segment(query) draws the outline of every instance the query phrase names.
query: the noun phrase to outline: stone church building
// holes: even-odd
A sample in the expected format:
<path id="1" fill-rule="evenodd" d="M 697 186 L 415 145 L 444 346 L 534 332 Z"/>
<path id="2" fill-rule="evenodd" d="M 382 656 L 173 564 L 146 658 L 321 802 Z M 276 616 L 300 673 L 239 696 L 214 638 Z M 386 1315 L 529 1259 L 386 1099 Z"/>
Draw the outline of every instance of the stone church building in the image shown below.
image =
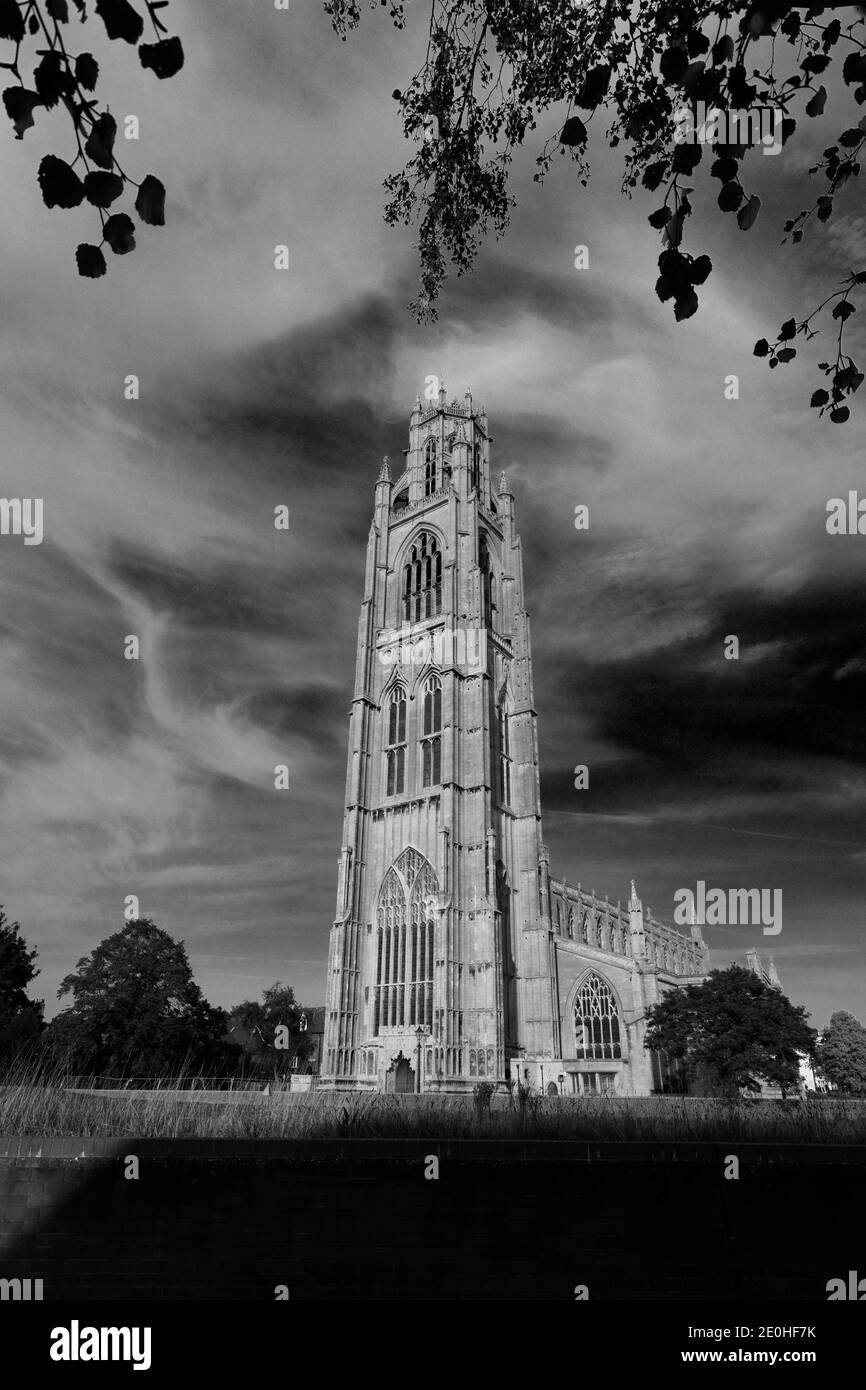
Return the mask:
<path id="1" fill-rule="evenodd" d="M 644 910 L 633 884 L 626 907 L 553 876 L 542 836 L 537 732 L 529 620 L 524 604 L 521 542 L 515 528 L 514 499 L 504 474 L 494 484 L 487 416 L 469 395 L 449 403 L 442 388 L 436 401 L 414 404 L 403 472 L 393 481 L 386 459 L 376 484 L 359 627 L 336 915 L 330 939 L 321 1084 L 339 1089 L 466 1092 L 479 1081 L 525 1080 L 544 1092 L 648 1094 L 666 1084 L 669 1069 L 642 1046 L 645 1010 L 668 991 L 706 976 L 709 956 L 697 925 L 686 935 Z"/>

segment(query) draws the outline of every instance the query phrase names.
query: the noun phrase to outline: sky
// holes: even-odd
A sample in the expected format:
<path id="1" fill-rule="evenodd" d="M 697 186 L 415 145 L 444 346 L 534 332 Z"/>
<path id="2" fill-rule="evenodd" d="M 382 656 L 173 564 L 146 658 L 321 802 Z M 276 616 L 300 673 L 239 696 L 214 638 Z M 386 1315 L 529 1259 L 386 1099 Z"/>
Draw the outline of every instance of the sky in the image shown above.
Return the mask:
<path id="1" fill-rule="evenodd" d="M 142 136 L 121 154 L 133 177 L 155 172 L 168 187 L 165 228 L 140 227 L 135 254 L 113 257 L 102 281 L 76 276 L 74 245 L 95 239 L 91 213 L 44 208 L 34 173 L 44 152 L 71 157 L 69 131 L 57 111 L 17 141 L 2 131 L 0 404 L 3 442 L 2 496 L 44 499 L 44 542 L 0 537 L 0 901 L 40 954 L 33 992 L 55 1013 L 60 980 L 122 921 L 126 896 L 187 946 L 195 976 L 211 1002 L 228 1007 L 281 979 L 308 1005 L 322 1002 L 340 840 L 356 628 L 375 481 L 382 456 L 401 457 L 413 402 L 430 373 L 487 406 L 495 454 L 515 493 L 533 638 L 544 830 L 555 874 L 624 900 L 632 878 L 656 916 L 670 921 L 680 887 L 782 889 L 783 932 L 769 939 L 756 927 L 706 928 L 714 965 L 772 953 L 786 993 L 821 1025 L 839 1007 L 866 1017 L 866 735 L 866 537 L 827 535 L 826 501 L 865 484 L 863 422 L 834 427 L 808 410 L 818 352 L 773 373 L 751 353 L 755 340 L 811 309 L 866 251 L 861 195 L 846 193 L 832 222 L 797 248 L 779 247 L 781 222 L 803 205 L 805 171 L 827 136 L 812 129 L 760 169 L 764 210 L 750 234 L 716 214 L 706 179 L 690 238 L 714 260 L 697 315 L 679 326 L 653 293 L 660 242 L 645 220 L 659 199 L 620 196 L 621 165 L 593 139 L 591 186 L 583 190 L 566 161 L 535 185 L 534 156 L 563 113 L 553 113 L 513 168 L 517 208 L 506 237 L 483 245 L 474 274 L 448 281 L 437 324 L 418 326 L 408 311 L 417 263 L 412 230 L 384 224 L 382 180 L 408 157 L 391 94 L 419 65 L 423 43 L 420 13 L 398 34 L 378 8 L 341 44 L 317 0 L 292 0 L 289 12 L 219 0 L 173 0 L 172 15 L 188 56 L 179 76 L 160 83 L 88 20 L 87 46 L 107 65 L 100 84 L 115 115 L 138 114 Z M 290 766 L 289 790 L 274 790 L 275 765 Z M 590 789 L 574 790 L 575 765 L 589 765 Z M 273 529 L 276 506 L 290 507 L 290 531 Z M 139 636 L 141 660 L 123 659 L 127 635 Z M 126 375 L 140 377 L 140 400 L 124 399 Z M 723 658 L 727 635 L 739 636 L 739 661 Z M 274 269 L 276 245 L 289 246 L 289 270 Z M 589 506 L 589 530 L 574 529 L 576 505 Z M 739 400 L 724 399 L 727 375 L 739 376 Z M 589 267 L 575 270 L 574 246 L 588 247 Z"/>

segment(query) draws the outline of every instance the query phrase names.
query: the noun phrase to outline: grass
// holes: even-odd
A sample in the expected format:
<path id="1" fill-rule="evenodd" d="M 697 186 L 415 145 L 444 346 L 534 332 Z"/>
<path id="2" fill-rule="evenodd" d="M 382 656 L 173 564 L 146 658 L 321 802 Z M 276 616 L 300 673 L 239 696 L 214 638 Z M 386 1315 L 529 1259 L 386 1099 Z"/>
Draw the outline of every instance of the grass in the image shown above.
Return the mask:
<path id="1" fill-rule="evenodd" d="M 380 1138 L 385 1139 L 523 1139 L 546 1140 L 747 1142 L 866 1145 L 866 1100 L 734 1101 L 693 1097 L 531 1098 L 522 1110 L 500 1094 L 489 1107 L 477 1107 L 471 1096 L 461 1097 L 273 1093 L 221 1099 L 192 1099 L 164 1090 L 144 1096 L 112 1096 L 73 1092 L 62 1075 L 38 1083 L 22 1073 L 0 1083 L 0 1134 L 81 1137 L 276 1139 Z"/>

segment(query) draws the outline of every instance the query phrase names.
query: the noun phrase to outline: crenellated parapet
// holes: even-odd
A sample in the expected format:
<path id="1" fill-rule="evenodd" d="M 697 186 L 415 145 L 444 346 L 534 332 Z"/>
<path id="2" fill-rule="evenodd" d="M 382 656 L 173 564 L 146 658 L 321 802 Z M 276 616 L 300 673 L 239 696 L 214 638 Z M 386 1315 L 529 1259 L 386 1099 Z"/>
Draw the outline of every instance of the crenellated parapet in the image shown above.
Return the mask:
<path id="1" fill-rule="evenodd" d="M 645 964 L 656 968 L 659 972 L 676 976 L 702 976 L 705 972 L 704 949 L 702 942 L 686 936 L 674 926 L 660 921 L 637 903 L 642 931 L 633 930 L 633 914 L 618 901 L 614 904 L 607 898 L 600 898 L 593 892 L 551 877 L 552 930 L 560 939 L 622 957 L 642 958 Z"/>

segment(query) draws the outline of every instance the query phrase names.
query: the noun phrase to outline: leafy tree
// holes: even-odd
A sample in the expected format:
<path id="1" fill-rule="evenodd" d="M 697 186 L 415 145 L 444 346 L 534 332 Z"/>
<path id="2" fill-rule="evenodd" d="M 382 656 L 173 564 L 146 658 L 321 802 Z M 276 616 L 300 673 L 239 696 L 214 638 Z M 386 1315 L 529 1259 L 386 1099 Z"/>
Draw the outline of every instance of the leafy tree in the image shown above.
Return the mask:
<path id="1" fill-rule="evenodd" d="M 209 1006 L 193 978 L 185 947 L 147 918 L 133 920 L 98 945 L 62 982 L 57 997 L 71 994 L 74 1002 L 49 1024 L 47 1040 L 55 1053 L 66 1055 L 75 1067 L 112 1075 L 155 1075 L 233 1067 L 240 1053 L 227 1038 L 227 1016 L 223 1010 Z"/>
<path id="2" fill-rule="evenodd" d="M 291 1069 L 295 1056 L 301 1064 L 311 1055 L 312 1046 L 302 1025 L 305 1021 L 303 1008 L 297 1003 L 292 987 L 277 982 L 263 992 L 262 1002 L 245 1001 L 235 1006 L 229 1013 L 230 1034 L 242 1047 L 247 1057 L 255 1069 L 275 1073 Z"/>
<path id="3" fill-rule="evenodd" d="M 164 226 L 165 186 L 151 173 L 138 183 L 122 169 L 115 152 L 116 120 L 94 95 L 99 77 L 99 64 L 89 51 L 73 52 L 67 41 L 71 21 L 69 0 L 0 0 L 0 39 L 15 46 L 9 60 L 0 63 L 16 80 L 2 92 L 3 104 L 19 140 L 35 124 L 36 110 L 50 111 L 62 105 L 69 115 L 77 153 L 68 161 L 49 153 L 39 164 L 38 180 L 46 207 L 74 208 L 86 201 L 97 210 L 103 232 L 99 244 L 81 243 L 75 252 L 79 274 L 96 279 L 107 272 L 103 246 L 120 256 L 135 249 L 135 225 L 127 212 L 111 210 L 131 185 L 138 189 L 133 208 L 143 223 Z M 166 8 L 170 0 L 142 0 L 138 8 L 128 0 L 96 0 L 95 7 L 109 39 L 137 45 L 141 65 L 163 79 L 173 76 L 183 66 L 184 56 L 180 38 L 170 36 L 158 13 Z M 145 26 L 140 9 L 146 10 L 154 35 L 154 42 L 140 42 Z M 82 25 L 87 19 L 85 0 L 70 0 Z M 29 85 L 25 78 L 25 61 L 30 63 Z M 32 38 L 33 53 L 26 54 Z"/>
<path id="4" fill-rule="evenodd" d="M 723 971 L 714 969 L 704 983 L 672 991 L 658 1004 L 647 1009 L 648 1024 L 644 1045 L 649 1050 L 664 1051 L 683 1062 L 691 1082 L 710 1092 L 735 1098 L 742 1090 L 758 1091 L 762 1080 L 785 1089 L 797 1089 L 799 1074 L 799 1053 L 813 1054 L 816 1033 L 807 1024 L 805 1007 L 793 1005 L 781 991 L 771 987 L 751 971 L 735 965 Z"/>
<path id="5" fill-rule="evenodd" d="M 824 1031 L 815 1053 L 816 1066 L 826 1078 L 844 1092 L 866 1093 L 866 1030 L 857 1018 L 847 1011 L 837 1011 L 832 1014 L 828 1027 Z"/>
<path id="6" fill-rule="evenodd" d="M 817 177 L 818 188 L 803 195 L 804 206 L 784 223 L 784 241 L 796 246 L 830 220 L 840 193 L 860 174 L 866 117 L 857 120 L 857 107 L 866 103 L 866 5 L 840 7 L 761 0 L 484 0 L 432 0 L 427 47 L 420 66 L 405 88 L 395 90 L 405 136 L 418 146 L 402 170 L 387 177 L 387 222 L 418 225 L 421 285 L 413 308 L 419 319 L 431 318 L 449 260 L 460 275 L 471 268 L 481 239 L 490 230 L 504 234 L 514 202 L 507 185 L 513 154 L 548 111 L 562 112 L 562 125 L 538 152 L 536 180 L 542 180 L 557 153 L 572 158 L 582 187 L 588 179 L 587 143 L 592 120 L 610 119 L 604 136 L 610 149 L 625 148 L 623 191 L 628 197 L 639 183 L 650 192 L 661 191 L 662 201 L 647 219 L 663 238 L 656 292 L 681 321 L 697 312 L 699 287 L 712 271 L 710 257 L 684 249 L 685 226 L 698 200 L 693 181 L 702 174 L 718 182 L 717 208 L 747 233 L 757 221 L 762 202 L 754 188 L 768 167 L 755 148 L 709 139 L 731 131 L 718 124 L 705 130 L 707 159 L 701 143 L 684 143 L 681 112 L 702 102 L 706 111 L 756 113 L 761 107 L 781 111 L 781 140 L 793 145 L 799 122 L 828 124 L 828 91 L 835 76 L 848 110 L 804 184 Z M 754 350 L 774 368 L 795 358 L 794 339 L 815 337 L 815 320 L 829 311 L 836 349 L 819 368 L 828 380 L 811 396 L 812 407 L 838 424 L 849 418 L 849 399 L 864 379 L 844 345 L 844 334 L 866 275 L 850 266 L 821 304 L 804 318 L 788 317 L 772 342 L 761 338 Z M 342 39 L 361 22 L 361 0 L 325 0 L 325 9 Z M 405 27 L 405 0 L 390 0 L 389 15 L 398 30 Z"/>
<path id="7" fill-rule="evenodd" d="M 7 1061 L 24 1050 L 39 1037 L 42 1026 L 42 1001 L 32 1001 L 26 993 L 27 987 L 39 972 L 33 963 L 37 956 L 36 948 L 28 949 L 17 922 L 11 922 L 0 905 L 0 1058 Z"/>

